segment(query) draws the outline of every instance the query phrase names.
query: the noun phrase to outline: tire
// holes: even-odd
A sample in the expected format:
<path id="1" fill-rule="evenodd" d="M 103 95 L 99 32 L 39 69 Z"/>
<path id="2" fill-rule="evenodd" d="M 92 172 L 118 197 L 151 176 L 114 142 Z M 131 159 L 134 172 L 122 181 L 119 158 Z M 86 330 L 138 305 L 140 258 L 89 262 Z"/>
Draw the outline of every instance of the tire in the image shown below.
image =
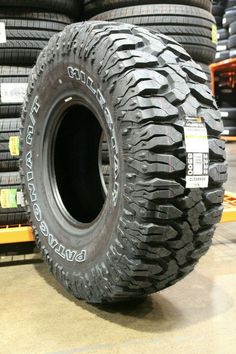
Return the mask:
<path id="1" fill-rule="evenodd" d="M 229 49 L 231 49 L 236 48 L 236 33 L 235 35 L 231 35 L 229 38 L 229 44 L 228 45 Z"/>
<path id="2" fill-rule="evenodd" d="M 211 1 L 207 0 L 151 0 L 145 0 L 141 2 L 140 1 L 140 0 L 109 0 L 84 0 L 84 5 L 85 13 L 86 15 L 91 16 L 108 10 L 115 9 L 123 7 L 138 5 L 143 4 L 141 5 L 148 4 L 153 4 L 153 3 L 158 5 L 163 4 L 180 4 L 194 6 L 202 8 L 208 11 L 212 10 L 211 9 Z"/>
<path id="3" fill-rule="evenodd" d="M 1 171 L 0 176 L 0 226 L 9 225 L 15 225 L 21 223 L 26 223 L 28 219 L 28 213 L 26 212 L 24 200 L 21 183 L 21 180 L 19 172 L 8 172 L 2 173 Z"/>
<path id="4" fill-rule="evenodd" d="M 231 23 L 235 22 L 236 14 L 236 7 L 232 7 L 234 8 L 230 8 L 225 12 L 222 23 L 223 23 L 223 27 L 227 28 L 228 27 L 232 24 Z"/>
<path id="5" fill-rule="evenodd" d="M 223 135 L 231 136 L 235 136 L 236 134 L 236 108 L 234 107 L 230 108 L 221 108 L 221 113 L 224 126 L 224 130 L 222 134 Z"/>
<path id="6" fill-rule="evenodd" d="M 224 122 L 228 120 L 233 121 L 234 121 L 234 125 L 236 126 L 236 107 L 232 107 L 230 108 L 222 108 L 220 109 L 222 118 Z"/>
<path id="7" fill-rule="evenodd" d="M 235 21 L 231 23 L 229 27 L 229 34 L 232 35 L 236 34 L 236 21 Z"/>
<path id="8" fill-rule="evenodd" d="M 28 78 L 31 72 L 31 68 L 24 67 L 6 66 L 0 66 L 0 118 L 15 118 L 20 117 L 22 104 L 23 103 L 24 93 L 26 90 L 28 82 Z"/>
<path id="9" fill-rule="evenodd" d="M 229 57 L 232 58 L 236 57 L 236 49 L 231 49 L 229 52 Z"/>
<path id="10" fill-rule="evenodd" d="M 206 81 L 206 85 L 211 89 L 212 89 L 211 76 L 209 68 L 209 66 L 203 63 L 199 62 L 196 63 L 200 65 L 203 72 L 206 76 L 207 80 Z"/>
<path id="11" fill-rule="evenodd" d="M 217 49 L 217 52 L 224 51 L 228 50 L 229 48 L 229 43 L 228 39 L 226 40 L 222 40 L 218 41 L 216 49 Z"/>
<path id="12" fill-rule="evenodd" d="M 227 87 L 221 88 L 223 87 L 218 87 L 217 94 L 218 99 L 218 103 L 219 107 L 223 108 L 225 107 L 227 108 L 236 106 L 235 105 L 235 98 L 236 90 L 231 88 L 225 88 Z"/>
<path id="13" fill-rule="evenodd" d="M 18 161 L 19 161 L 20 148 L 19 145 L 20 137 L 19 139 L 20 131 L 20 118 L 16 119 L 0 119 L 0 171 L 17 171 L 19 167 Z"/>
<path id="14" fill-rule="evenodd" d="M 228 39 L 229 35 L 228 31 L 225 29 L 218 29 L 217 32 L 217 39 L 220 40 L 224 40 Z"/>
<path id="15" fill-rule="evenodd" d="M 94 17 L 93 20 L 111 20 L 143 26 L 151 30 L 159 31 L 161 33 L 170 36 L 182 45 L 186 50 L 196 61 L 200 61 L 206 64 L 209 64 L 213 62 L 215 57 L 215 42 L 214 44 L 212 34 L 215 23 L 213 16 L 206 11 L 195 7 L 174 5 L 141 5 L 113 10 L 105 12 Z"/>
<path id="16" fill-rule="evenodd" d="M 223 6 L 219 5 L 213 5 L 212 9 L 212 13 L 215 17 L 216 16 L 222 17 L 224 13 L 225 9 Z"/>
<path id="17" fill-rule="evenodd" d="M 230 55 L 230 51 L 228 50 L 224 51 L 221 51 L 216 53 L 215 61 L 218 62 L 228 59 L 229 59 Z"/>
<path id="18" fill-rule="evenodd" d="M 50 38 L 56 33 L 64 29 L 64 26 L 72 22 L 67 16 L 59 14 L 43 13 L 38 12 L 34 14 L 30 11 L 10 9 L 4 9 L 0 12 L 1 22 L 5 22 L 6 34 L 6 42 L 0 44 L 0 65 L 34 65 L 38 55 L 47 43 Z"/>
<path id="19" fill-rule="evenodd" d="M 39 57 L 31 77 L 23 110 L 22 157 L 22 173 L 26 182 L 25 191 L 29 205 L 35 238 L 44 258 L 55 277 L 74 295 L 93 303 L 122 301 L 143 296 L 170 286 L 190 272 L 210 245 L 216 223 L 221 219 L 223 195 L 222 183 L 226 180 L 226 169 L 224 145 L 217 137 L 223 128 L 219 111 L 209 89 L 205 84 L 206 77 L 182 47 L 170 38 L 127 24 L 100 22 L 88 22 L 69 26 L 58 36 L 54 36 Z M 210 154 L 209 187 L 204 189 L 185 189 L 186 155 L 183 134 L 185 117 L 204 117 L 209 137 Z M 108 145 L 110 174 L 106 198 L 100 151 L 104 143 L 103 131 Z M 51 94 L 45 95 L 43 88 L 46 84 Z M 48 52 L 56 53 L 54 57 L 47 57 Z"/>
<path id="20" fill-rule="evenodd" d="M 219 29 L 223 28 L 222 27 L 222 17 L 218 16 L 213 17 L 215 18 L 216 24 Z"/>
<path id="21" fill-rule="evenodd" d="M 79 1 L 75 0 L 42 0 L 35 2 L 37 1 L 27 0 L 1 0 L 1 7 L 12 7 L 10 8 L 17 7 L 21 7 L 30 9 L 41 10 L 46 10 L 49 12 L 56 12 L 54 11 L 61 13 L 74 16 L 77 18 L 75 15 L 79 14 L 78 9 L 79 11 Z"/>
<path id="22" fill-rule="evenodd" d="M 226 8 L 230 8 L 236 6 L 236 0 L 228 0 L 227 3 Z"/>
<path id="23" fill-rule="evenodd" d="M 19 136 L 21 123 L 20 118 L 15 118 L 17 119 L 0 119 L 0 143 L 2 143 L 7 142 L 9 145 L 9 139 L 14 136 Z"/>

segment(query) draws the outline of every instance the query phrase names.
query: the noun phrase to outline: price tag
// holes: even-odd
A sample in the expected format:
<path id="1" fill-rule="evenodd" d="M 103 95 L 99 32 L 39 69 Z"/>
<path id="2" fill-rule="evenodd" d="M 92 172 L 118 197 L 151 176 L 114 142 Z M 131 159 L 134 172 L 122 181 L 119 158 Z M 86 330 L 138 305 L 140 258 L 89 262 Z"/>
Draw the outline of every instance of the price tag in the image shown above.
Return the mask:
<path id="1" fill-rule="evenodd" d="M 17 208 L 17 200 L 16 202 L 17 189 L 2 189 L 0 192 L 0 203 L 2 208 Z"/>
<path id="2" fill-rule="evenodd" d="M 186 188 L 204 188 L 208 187 L 209 179 L 209 148 L 207 132 L 205 124 L 201 118 L 197 117 L 195 118 L 187 118 L 184 128 L 185 142 L 187 155 L 187 159 L 186 168 L 187 166 L 186 175 Z"/>
<path id="3" fill-rule="evenodd" d="M 217 42 L 217 27 L 214 23 L 212 26 L 212 41 L 215 45 Z"/>
<path id="4" fill-rule="evenodd" d="M 4 22 L 0 22 L 0 43 L 6 43 L 6 35 L 5 24 Z"/>
<path id="5" fill-rule="evenodd" d="M 9 103 L 23 103 L 25 94 L 27 89 L 28 83 L 1 83 L 1 102 L 4 103 L 8 104 Z"/>
<path id="6" fill-rule="evenodd" d="M 11 136 L 9 139 L 9 146 L 10 154 L 13 156 L 19 156 L 20 152 L 19 145 L 19 137 L 17 136 Z"/>

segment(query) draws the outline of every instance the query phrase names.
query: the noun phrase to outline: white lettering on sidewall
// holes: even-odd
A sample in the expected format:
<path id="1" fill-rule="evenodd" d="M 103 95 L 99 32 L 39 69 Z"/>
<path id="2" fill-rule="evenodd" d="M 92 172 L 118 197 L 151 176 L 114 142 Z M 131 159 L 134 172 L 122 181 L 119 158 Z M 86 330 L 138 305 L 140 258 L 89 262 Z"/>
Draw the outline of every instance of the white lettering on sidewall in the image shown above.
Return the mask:
<path id="1" fill-rule="evenodd" d="M 81 263 L 85 261 L 87 257 L 86 250 L 77 251 L 68 249 L 61 243 L 57 239 L 50 231 L 45 221 L 40 207 L 37 200 L 37 193 L 34 182 L 33 163 L 32 154 L 32 150 L 29 150 L 25 157 L 25 162 L 27 170 L 26 174 L 27 184 L 29 195 L 32 205 L 32 210 L 35 218 L 39 224 L 39 228 L 41 233 L 47 240 L 48 244 L 54 252 L 62 258 L 69 262 L 74 262 Z M 26 143 L 29 147 L 33 145 L 34 131 L 36 120 L 36 116 L 40 109 L 39 98 L 36 96 L 32 105 L 30 113 L 30 122 L 27 128 Z"/>
<path id="2" fill-rule="evenodd" d="M 105 119 L 109 129 L 111 136 L 111 143 L 112 149 L 114 156 L 113 169 L 114 167 L 114 185 L 112 193 L 112 197 L 113 205 L 116 206 L 118 197 L 119 189 L 119 184 L 118 180 L 119 174 L 119 167 L 118 150 L 118 146 L 116 138 L 114 126 L 111 114 L 108 108 L 104 97 L 99 89 L 95 87 L 94 81 L 81 70 L 70 66 L 66 69 L 68 69 L 68 76 L 72 79 L 79 81 L 88 87 L 95 96 L 98 102 L 104 113 Z"/>

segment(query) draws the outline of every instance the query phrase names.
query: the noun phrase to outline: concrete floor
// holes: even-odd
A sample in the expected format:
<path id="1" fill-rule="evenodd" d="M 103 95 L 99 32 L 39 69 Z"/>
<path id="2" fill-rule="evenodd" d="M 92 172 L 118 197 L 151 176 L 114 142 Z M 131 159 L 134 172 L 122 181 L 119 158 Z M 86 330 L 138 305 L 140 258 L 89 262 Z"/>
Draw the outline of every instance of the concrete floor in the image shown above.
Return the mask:
<path id="1" fill-rule="evenodd" d="M 164 354 L 168 353 L 189 354 L 231 354 L 236 353 L 236 223 L 220 224 L 215 235 L 213 245 L 207 255 L 203 257 L 194 272 L 176 285 L 157 294 L 151 296 L 141 302 L 108 308 L 98 308 L 76 300 L 70 296 L 59 286 L 43 264 L 32 264 L 0 267 L 0 322 L 1 326 L 0 337 L 0 354 L 75 354 L 79 353 L 90 354 L 144 354 L 157 353 Z M 230 180 L 226 188 L 231 190 L 235 183 L 236 170 L 235 166 L 236 156 L 236 144 L 229 144 L 226 149 L 230 151 L 229 157 L 231 161 Z"/>

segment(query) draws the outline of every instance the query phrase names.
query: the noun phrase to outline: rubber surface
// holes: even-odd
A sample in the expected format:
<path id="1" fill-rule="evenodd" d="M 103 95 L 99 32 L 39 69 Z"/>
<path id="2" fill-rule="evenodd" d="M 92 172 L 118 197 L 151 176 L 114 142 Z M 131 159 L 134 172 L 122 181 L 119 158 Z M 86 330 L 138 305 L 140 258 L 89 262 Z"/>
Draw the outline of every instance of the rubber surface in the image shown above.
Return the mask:
<path id="1" fill-rule="evenodd" d="M 216 48 L 218 52 L 221 51 L 225 51 L 229 49 L 229 40 L 227 39 L 225 40 L 220 40 L 217 42 L 217 46 Z"/>
<path id="2" fill-rule="evenodd" d="M 22 172 L 26 178 L 27 173 L 33 172 L 34 176 L 30 181 L 25 180 L 25 191 L 30 206 L 32 223 L 37 243 L 50 270 L 65 288 L 76 296 L 94 303 L 122 301 L 143 296 L 170 286 L 190 272 L 199 259 L 208 250 L 217 222 L 221 219 L 223 195 L 222 183 L 227 179 L 224 143 L 217 138 L 223 127 L 221 119 L 210 90 L 205 84 L 206 78 L 199 66 L 193 62 L 185 50 L 170 38 L 126 24 L 99 22 L 69 25 L 60 36 L 55 36 L 41 54 L 31 77 L 28 94 L 23 111 L 24 130 L 22 136 L 24 151 L 22 158 Z M 85 91 L 87 101 L 93 101 L 94 111 L 100 112 L 105 126 L 109 116 L 109 127 L 114 126 L 113 146 L 119 145 L 118 158 L 119 166 L 111 178 L 113 184 L 118 183 L 118 193 L 115 205 L 113 190 L 109 189 L 106 205 L 101 218 L 105 223 L 101 229 L 94 225 L 90 229 L 85 229 L 76 224 L 71 225 L 54 200 L 51 184 L 42 182 L 41 168 L 47 161 L 46 145 L 34 132 L 40 129 L 42 136 L 48 137 L 47 126 L 57 115 L 48 116 L 44 114 L 60 96 L 65 103 L 63 92 L 67 86 Z M 209 188 L 204 189 L 185 189 L 186 157 L 183 129 L 187 117 L 203 117 L 208 132 L 210 151 Z M 43 95 L 42 87 L 49 84 L 52 94 L 49 99 Z M 29 114 L 33 108 L 35 123 L 34 130 L 30 133 L 32 121 Z M 68 105 L 77 102 L 72 90 Z M 45 181 L 51 178 L 46 169 L 44 175 Z M 47 56 L 48 51 L 53 52 L 54 56 Z M 61 85 L 57 84 L 61 77 Z M 41 124 L 43 116 L 45 124 Z"/>
<path id="3" fill-rule="evenodd" d="M 236 7 L 231 8 L 227 9 L 227 10 L 224 15 L 223 20 L 223 26 L 227 28 L 229 26 L 235 21 L 236 15 Z"/>
<path id="4" fill-rule="evenodd" d="M 236 6 L 236 0 L 227 0 L 227 4 L 226 7 L 229 8 Z"/>
<path id="5" fill-rule="evenodd" d="M 231 49 L 236 48 L 236 34 L 232 35 L 229 37 L 228 45 L 229 49 Z"/>
<path id="6" fill-rule="evenodd" d="M 0 172 L 0 226 L 9 225 L 16 225 L 20 223 L 26 223 L 28 219 L 28 214 L 24 205 L 23 192 L 22 194 L 21 180 L 19 172 Z M 8 209 L 7 207 L 3 207 L 1 198 L 6 190 L 9 190 L 13 192 L 15 206 L 11 205 Z M 12 199 L 10 203 L 13 203 Z"/>
<path id="7" fill-rule="evenodd" d="M 5 23 L 7 42 L 0 44 L 0 65 L 31 65 L 35 64 L 38 55 L 47 43 L 50 38 L 56 33 L 64 29 L 65 25 L 71 23 L 71 19 L 65 15 L 49 13 L 33 12 L 22 9 L 22 10 L 8 9 L 0 9 L 0 21 Z"/>
<path id="8" fill-rule="evenodd" d="M 37 10 L 46 10 L 49 12 L 57 12 L 70 15 L 74 17 L 74 18 L 78 18 L 79 17 L 80 1 L 74 0 L 42 0 L 38 1 L 30 0 L 1 0 L 1 2 L 0 6 L 11 7 L 11 8 L 16 7 L 20 7 Z"/>
<path id="9" fill-rule="evenodd" d="M 15 84 L 24 83 L 22 84 L 27 84 L 28 82 L 28 76 L 29 76 L 31 72 L 31 68 L 24 67 L 10 66 L 0 66 L 0 118 L 15 118 L 20 117 L 21 111 L 21 103 L 7 102 L 6 101 L 2 102 L 1 93 L 2 95 L 2 88 L 1 84 L 5 83 L 12 84 L 12 85 L 14 89 Z"/>
<path id="10" fill-rule="evenodd" d="M 206 76 L 207 80 L 206 81 L 207 86 L 211 89 L 212 89 L 211 76 L 209 68 L 209 66 L 203 63 L 199 62 L 196 63 L 199 64 L 203 72 Z"/>
<path id="11" fill-rule="evenodd" d="M 229 58 L 230 56 L 230 51 L 228 50 L 224 51 L 220 51 L 216 53 L 215 61 L 217 62 L 225 60 Z"/>
<path id="12" fill-rule="evenodd" d="M 219 40 L 223 40 L 228 39 L 229 35 L 228 31 L 225 29 L 218 29 L 217 34 L 218 41 Z"/>
<path id="13" fill-rule="evenodd" d="M 229 34 L 231 35 L 236 34 L 236 21 L 235 21 L 231 23 L 229 27 Z"/>
<path id="14" fill-rule="evenodd" d="M 138 0 L 84 0 L 84 4 L 85 14 L 89 16 L 97 14 L 101 12 L 113 9 L 118 8 L 129 6 L 139 5 L 150 4 L 154 3 L 158 5 L 163 4 L 180 4 L 194 6 L 202 8 L 208 11 L 212 10 L 211 9 L 211 1 L 207 0 L 151 0 L 146 0 L 142 1 Z"/>
<path id="15" fill-rule="evenodd" d="M 212 30 L 215 25 L 214 17 L 208 12 L 199 8 L 189 6 L 171 5 L 141 5 L 108 11 L 91 18 L 94 20 L 119 21 L 124 23 L 128 23 L 146 27 L 147 29 L 158 31 L 163 34 L 170 36 L 182 45 L 191 56 L 196 60 L 209 64 L 213 62 L 215 57 L 215 43 L 213 43 Z"/>

